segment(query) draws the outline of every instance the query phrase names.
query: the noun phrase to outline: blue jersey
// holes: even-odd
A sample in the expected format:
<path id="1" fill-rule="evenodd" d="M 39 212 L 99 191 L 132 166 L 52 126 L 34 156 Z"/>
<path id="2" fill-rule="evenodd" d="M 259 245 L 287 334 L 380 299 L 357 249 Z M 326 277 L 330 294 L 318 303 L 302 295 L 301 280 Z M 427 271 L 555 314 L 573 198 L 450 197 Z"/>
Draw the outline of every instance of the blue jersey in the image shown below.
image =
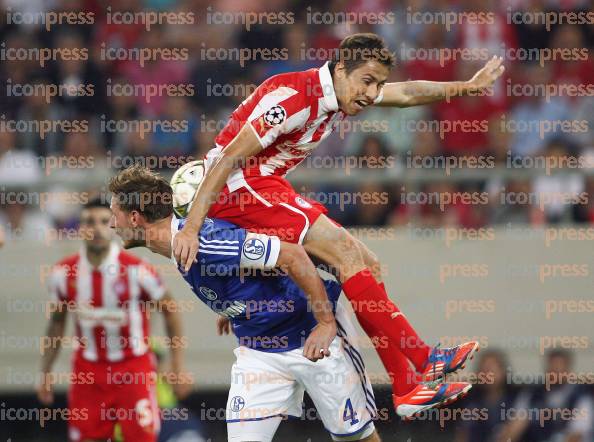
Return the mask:
<path id="1" fill-rule="evenodd" d="M 178 267 L 183 276 L 199 299 L 215 312 L 231 319 L 234 333 L 239 338 L 239 344 L 258 350 L 269 352 L 285 352 L 301 347 L 312 329 L 316 325 L 316 321 L 308 306 L 307 296 L 290 278 L 275 268 L 280 249 L 280 240 L 276 237 L 249 232 L 235 225 L 222 220 L 206 218 L 199 235 L 198 262 L 193 264 L 189 272 L 185 273 Z M 329 298 L 334 308 L 341 291 L 340 283 L 333 281 L 324 281 Z M 172 234 L 181 229 L 185 221 L 173 218 Z"/>

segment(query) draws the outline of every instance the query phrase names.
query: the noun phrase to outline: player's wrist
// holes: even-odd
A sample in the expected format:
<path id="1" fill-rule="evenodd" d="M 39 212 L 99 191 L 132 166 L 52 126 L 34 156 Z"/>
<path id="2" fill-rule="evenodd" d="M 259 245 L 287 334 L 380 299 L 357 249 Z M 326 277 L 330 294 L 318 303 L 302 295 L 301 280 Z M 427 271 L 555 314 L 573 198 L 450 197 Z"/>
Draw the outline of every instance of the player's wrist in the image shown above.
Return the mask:
<path id="1" fill-rule="evenodd" d="M 330 314 L 317 319 L 318 324 L 323 326 L 336 328 L 336 321 L 334 315 Z"/>
<path id="2" fill-rule="evenodd" d="M 477 92 L 481 89 L 480 87 L 474 79 L 472 79 L 461 83 L 461 85 L 459 89 L 460 91 L 460 95 L 463 96 L 473 93 Z"/>
<path id="3" fill-rule="evenodd" d="M 316 320 L 319 324 L 328 325 L 332 325 L 336 326 L 336 320 L 329 302 L 326 300 L 320 305 L 316 303 L 312 303 L 312 311 Z"/>
<path id="4" fill-rule="evenodd" d="M 191 236 L 197 234 L 200 228 L 197 223 L 190 222 L 188 218 L 188 220 L 184 226 L 180 231 L 182 233 L 187 234 Z"/>

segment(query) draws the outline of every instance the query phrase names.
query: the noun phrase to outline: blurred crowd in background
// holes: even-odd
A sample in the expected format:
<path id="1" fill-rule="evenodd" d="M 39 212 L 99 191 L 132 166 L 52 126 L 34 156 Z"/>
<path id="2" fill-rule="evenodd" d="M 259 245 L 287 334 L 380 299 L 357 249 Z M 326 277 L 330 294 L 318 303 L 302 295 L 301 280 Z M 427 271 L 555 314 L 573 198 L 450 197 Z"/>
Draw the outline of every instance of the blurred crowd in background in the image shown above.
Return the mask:
<path id="1" fill-rule="evenodd" d="M 549 48 L 586 49 L 583 59 L 546 61 L 504 59 L 506 73 L 489 96 L 460 98 L 434 105 L 403 109 L 373 108 L 350 120 L 349 126 L 328 138 L 313 155 L 319 159 L 354 157 L 376 177 L 389 174 L 390 180 L 351 181 L 348 175 L 340 185 L 307 184 L 302 190 L 317 195 L 368 193 L 382 198 L 327 204 L 333 218 L 348 226 L 405 226 L 481 228 L 487 226 L 518 224 L 594 223 L 594 127 L 593 62 L 588 53 L 594 49 L 594 27 L 579 25 L 509 24 L 506 19 L 510 11 L 592 11 L 593 2 L 574 0 L 513 0 L 509 2 L 458 0 L 366 0 L 328 1 L 250 0 L 249 11 L 288 11 L 295 15 L 295 24 L 274 25 L 208 24 L 208 12 L 223 11 L 239 14 L 246 9 L 244 2 L 229 0 L 120 0 L 110 5 L 111 11 L 195 11 L 195 25 L 154 25 L 148 32 L 143 24 L 118 25 L 105 21 L 106 4 L 100 0 L 2 0 L 0 15 L 0 48 L 89 48 L 89 60 L 50 62 L 42 68 L 36 60 L 0 61 L 0 124 L 10 120 L 89 120 L 89 131 L 74 133 L 54 131 L 42 137 L 37 133 L 0 130 L 0 193 L 30 189 L 52 179 L 48 192 L 63 192 L 60 182 L 80 181 L 79 193 L 100 191 L 83 183 L 91 169 L 112 173 L 120 166 L 152 157 L 185 159 L 202 157 L 213 145 L 213 140 L 234 108 L 264 79 L 278 73 L 320 67 L 326 59 L 301 56 L 308 47 L 330 51 L 347 35 L 356 32 L 375 32 L 385 38 L 396 54 L 397 63 L 389 81 L 420 80 L 447 81 L 468 79 L 485 61 L 422 59 L 403 49 L 487 48 L 489 55 L 500 55 L 503 48 Z M 546 391 L 544 384 L 530 390 L 514 390 L 512 384 L 530 384 L 530 380 L 511 381 L 505 354 L 490 350 L 481 355 L 477 372 L 489 372 L 493 381 L 479 386 L 464 405 L 472 409 L 489 409 L 487 421 L 469 419 L 459 424 L 456 437 L 457 442 L 494 441 L 520 434 L 524 441 L 592 440 L 593 401 L 576 382 L 561 382 Z M 40 230 L 74 228 L 80 204 L 61 201 L 40 206 L 33 201 L 11 202 L 0 200 L 0 226 L 22 238 L 38 238 Z M 486 159 L 489 166 L 479 169 L 481 176 L 459 181 L 446 176 L 411 186 L 398 175 L 435 169 L 443 171 L 439 158 Z M 9 13 L 50 11 L 92 11 L 97 18 L 94 25 L 55 25 L 48 32 L 42 24 L 13 24 L 7 20 Z M 142 68 L 137 61 L 102 61 L 101 48 L 188 48 L 188 61 L 149 61 Z M 408 11 L 439 12 L 492 11 L 496 18 L 494 24 L 446 26 L 406 22 Z M 186 131 L 171 133 L 159 130 L 142 135 L 136 130 L 109 133 L 101 128 L 106 120 L 188 120 Z M 211 59 L 202 56 L 204 48 L 287 48 L 287 59 L 246 61 Z M 176 97 L 110 96 L 107 88 L 116 84 L 138 85 L 159 84 L 191 85 L 195 93 Z M 315 10 L 333 13 L 393 12 L 394 24 L 307 23 Z M 23 97 L 8 93 L 8 84 L 51 85 L 94 85 L 94 95 L 67 94 L 48 100 L 40 94 Z M 505 410 L 537 410 L 557 407 L 587 409 L 586 418 L 549 420 L 545 426 L 534 420 L 509 419 Z M 542 167 L 534 174 L 509 178 L 496 172 L 501 168 L 529 172 L 536 158 L 581 159 L 586 166 L 548 175 Z M 544 96 L 540 94 L 509 94 L 511 84 L 564 84 L 587 90 L 580 96 Z M 487 131 L 447 131 L 442 134 L 419 122 L 487 121 Z M 510 120 L 517 126 L 546 121 L 586 122 L 550 132 L 505 130 Z M 556 352 L 546 358 L 546 373 L 570 373 L 571 354 Z M 477 195 L 470 203 L 458 197 L 445 204 L 434 195 Z M 75 159 L 51 170 L 46 169 L 49 159 Z M 558 434 L 581 436 L 575 439 L 555 439 Z M 170 175 L 174 170 L 162 165 L 161 170 Z M 372 168 L 373 163 L 391 167 Z"/>
<path id="2" fill-rule="evenodd" d="M 583 375 L 573 372 L 574 355 L 569 350 L 555 349 L 545 355 L 543 362 L 543 375 L 523 377 L 514 372 L 504 351 L 493 349 L 488 349 L 481 353 L 476 365 L 476 374 L 479 384 L 469 397 L 461 405 L 474 414 L 475 418 L 462 419 L 456 426 L 455 442 L 507 442 L 511 441 L 550 442 L 584 442 L 592 440 L 594 425 L 594 404 L 590 390 L 575 380 Z M 533 383 L 538 385 L 530 387 L 518 387 L 513 384 Z M 557 410 L 557 416 L 552 416 L 553 410 Z M 566 413 L 565 417 L 560 416 L 561 410 Z"/>
<path id="3" fill-rule="evenodd" d="M 90 169 L 80 159 L 93 158 L 94 169 L 113 170 L 126 161 L 114 163 L 113 158 L 200 157 L 208 151 L 231 111 L 263 80 L 276 73 L 320 67 L 326 59 L 302 56 L 308 48 L 320 49 L 316 54 L 329 53 L 346 35 L 356 32 L 375 32 L 384 37 L 396 54 L 397 63 L 389 81 L 424 80 L 444 81 L 469 79 L 485 60 L 440 60 L 426 55 L 429 49 L 465 48 L 487 50 L 489 55 L 503 55 L 507 72 L 488 96 L 462 98 L 429 106 L 402 109 L 374 108 L 351 120 L 348 127 L 324 141 L 313 156 L 326 158 L 359 157 L 364 170 L 370 158 L 391 166 L 369 170 L 376 175 L 393 173 L 394 180 L 352 182 L 328 185 L 308 184 L 304 190 L 321 195 L 364 192 L 381 197 L 365 202 L 328 203 L 332 216 L 347 226 L 391 225 L 450 226 L 472 228 L 511 223 L 545 224 L 566 222 L 593 223 L 594 163 L 594 97 L 592 91 L 594 32 L 592 26 L 580 25 L 510 24 L 508 18 L 512 12 L 592 11 L 592 1 L 515 0 L 511 2 L 457 0 L 421 1 L 367 0 L 303 2 L 283 0 L 249 2 L 249 11 L 287 11 L 294 15 L 295 23 L 278 25 L 209 24 L 209 13 L 220 11 L 239 14 L 245 10 L 244 2 L 185 0 L 122 0 L 109 5 L 110 11 L 195 11 L 194 25 L 153 25 L 148 32 L 142 23 L 121 25 L 105 20 L 106 4 L 99 0 L 3 1 L 0 21 L 1 48 L 89 48 L 89 60 L 51 61 L 42 68 L 37 60 L 3 60 L 0 64 L 1 120 L 87 120 L 90 126 L 87 132 L 66 133 L 59 130 L 48 133 L 0 131 L 0 185 L 19 188 L 42 182 L 47 176 L 44 159 L 65 157 L 79 159 L 77 164 L 51 170 L 53 181 L 83 180 Z M 0 223 L 24 236 L 41 226 L 60 228 L 71 226 L 79 205 L 56 201 L 41 210 L 33 204 L 1 201 Z M 459 181 L 448 178 L 428 181 L 411 188 L 394 171 L 415 172 L 419 169 L 443 170 L 437 161 L 444 157 L 487 160 L 480 176 Z M 102 48 L 188 48 L 187 61 L 149 61 L 142 67 L 136 60 L 108 61 L 101 58 Z M 17 12 L 36 14 L 47 11 L 87 11 L 95 13 L 95 25 L 54 25 L 49 32 L 42 24 L 15 24 L 6 18 Z M 494 22 L 474 25 L 465 23 L 450 26 L 412 22 L 410 12 L 494 12 Z M 561 174 L 547 174 L 543 167 L 534 174 L 509 178 L 496 174 L 497 167 L 526 171 L 532 163 L 512 163 L 515 159 L 534 158 L 579 158 L 581 167 L 570 168 Z M 187 120 L 187 130 L 171 133 L 158 129 L 143 135 L 137 130 L 110 132 L 101 129 L 107 120 Z M 40 94 L 23 97 L 8 93 L 10 84 L 95 85 L 92 97 L 66 93 L 48 100 Z M 138 85 L 157 84 L 191 85 L 194 93 L 187 96 L 113 96 L 107 89 L 116 84 Z M 205 48 L 286 48 L 288 56 L 280 60 L 226 60 L 205 55 Z M 312 23 L 311 18 L 316 11 L 338 15 L 345 12 L 393 14 L 393 23 L 378 24 Z M 553 61 L 505 59 L 508 48 L 567 48 L 582 56 Z M 513 84 L 561 84 L 574 86 L 582 93 L 548 97 L 538 93 L 509 93 Z M 427 122 L 465 121 L 486 121 L 489 130 L 451 130 L 443 132 L 428 128 Z M 536 128 L 541 121 L 569 121 L 570 127 L 540 133 Z M 470 203 L 462 197 L 444 202 L 435 195 L 476 195 Z M 533 127 L 522 131 L 513 127 Z M 356 124 L 368 120 L 372 125 Z"/>

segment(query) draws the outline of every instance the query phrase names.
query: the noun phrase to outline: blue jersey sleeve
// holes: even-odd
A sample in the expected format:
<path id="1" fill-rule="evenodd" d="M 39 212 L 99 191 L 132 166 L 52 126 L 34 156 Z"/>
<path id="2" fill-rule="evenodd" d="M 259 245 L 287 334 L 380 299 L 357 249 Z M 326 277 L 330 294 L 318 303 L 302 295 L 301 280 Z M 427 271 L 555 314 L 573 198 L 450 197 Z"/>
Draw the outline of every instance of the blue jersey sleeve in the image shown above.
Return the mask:
<path id="1" fill-rule="evenodd" d="M 199 248 L 198 253 L 199 261 L 202 267 L 201 271 L 206 272 L 205 276 L 227 276 L 229 273 L 238 269 L 240 265 L 242 248 L 245 241 L 246 231 L 234 225 L 216 220 L 206 219 L 199 236 Z"/>
<path id="2" fill-rule="evenodd" d="M 230 223 L 224 221 L 207 219 L 204 226 L 201 230 L 199 238 L 199 248 L 198 255 L 204 271 L 211 276 L 228 276 L 239 268 L 250 269 L 268 269 L 275 268 L 280 251 L 280 241 L 277 237 L 249 232 Z"/>

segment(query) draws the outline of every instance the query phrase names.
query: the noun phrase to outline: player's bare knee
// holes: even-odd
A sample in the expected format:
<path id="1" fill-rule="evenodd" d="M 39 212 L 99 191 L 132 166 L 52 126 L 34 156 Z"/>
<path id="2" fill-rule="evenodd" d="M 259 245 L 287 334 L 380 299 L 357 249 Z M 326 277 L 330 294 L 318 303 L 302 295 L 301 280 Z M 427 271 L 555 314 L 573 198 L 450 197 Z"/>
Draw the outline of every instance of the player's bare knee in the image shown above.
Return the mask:
<path id="1" fill-rule="evenodd" d="M 326 239 L 317 241 L 309 241 L 304 244 L 306 251 L 326 261 L 330 264 L 341 267 L 351 266 L 355 264 L 363 264 L 363 259 L 358 244 L 346 235 L 340 235 L 338 236 L 333 236 L 333 240 Z"/>
<path id="2" fill-rule="evenodd" d="M 347 230 L 332 223 L 327 219 L 321 217 L 307 234 L 304 245 L 308 254 L 315 256 L 332 266 L 337 268 L 339 274 L 339 278 L 343 282 L 356 273 L 366 268 L 365 262 L 357 239 L 350 234 Z"/>
<path id="3" fill-rule="evenodd" d="M 355 274 L 363 270 L 367 267 L 365 261 L 362 251 L 358 243 L 354 238 L 347 234 L 337 244 L 336 258 L 339 264 L 339 271 L 343 281 L 349 278 Z"/>

